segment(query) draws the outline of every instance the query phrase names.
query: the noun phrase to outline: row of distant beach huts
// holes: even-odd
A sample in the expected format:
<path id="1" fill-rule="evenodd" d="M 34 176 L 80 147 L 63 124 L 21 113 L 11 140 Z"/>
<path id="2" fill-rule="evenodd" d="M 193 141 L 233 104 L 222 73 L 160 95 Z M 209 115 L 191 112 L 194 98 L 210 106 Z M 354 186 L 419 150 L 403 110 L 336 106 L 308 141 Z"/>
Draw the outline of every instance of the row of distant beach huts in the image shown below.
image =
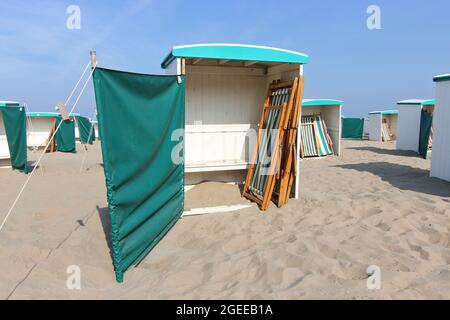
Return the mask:
<path id="1" fill-rule="evenodd" d="M 395 141 L 397 150 L 417 152 L 426 159 L 432 152 L 431 163 L 431 176 L 450 181 L 450 127 L 447 123 L 450 123 L 450 74 L 433 77 L 436 84 L 436 99 L 413 99 L 398 101 L 396 110 L 375 111 L 370 113 L 367 119 L 343 118 L 343 138 L 361 138 L 365 137 L 373 141 Z"/>
<path id="2" fill-rule="evenodd" d="M 408 150 L 418 152 L 420 151 L 420 133 L 427 134 L 427 140 L 432 139 L 431 121 L 426 122 L 424 118 L 431 119 L 434 113 L 435 99 L 425 100 L 413 99 L 398 101 L 398 109 L 392 110 L 373 112 L 369 114 L 367 133 L 370 140 L 375 141 L 396 141 L 398 150 Z"/>
<path id="3" fill-rule="evenodd" d="M 423 152 L 422 145 L 431 148 L 433 132 L 432 122 L 435 106 L 435 99 L 422 100 L 418 99 L 410 99 L 397 102 L 397 109 L 370 112 L 367 118 L 342 118 L 343 131 L 342 138 L 365 138 L 374 141 L 384 142 L 391 141 L 396 141 L 396 148 L 399 150 L 414 151 L 419 153 Z M 426 157 L 427 153 L 423 155 Z"/>
<path id="4" fill-rule="evenodd" d="M 174 47 L 161 65 L 168 75 L 186 75 L 186 85 L 185 169 L 187 174 L 186 181 L 188 185 L 215 175 L 221 182 L 232 178 L 231 172 L 245 172 L 249 165 L 248 130 L 254 128 L 258 121 L 261 109 L 261 101 L 268 84 L 275 80 L 288 80 L 295 76 L 303 75 L 303 66 L 307 61 L 307 55 L 281 49 L 240 45 L 193 45 Z M 436 100 L 408 100 L 399 102 L 397 110 L 371 112 L 364 126 L 370 140 L 380 141 L 387 140 L 397 140 L 397 149 L 419 151 L 421 147 L 421 129 L 429 126 L 429 136 L 433 141 L 433 159 L 437 159 L 436 152 L 439 145 L 446 145 L 439 137 L 445 129 L 439 129 L 439 118 L 446 116 L 443 98 L 436 96 Z M 340 140 L 346 130 L 345 122 L 342 118 L 342 101 L 331 99 L 305 99 L 302 105 L 302 125 L 299 136 L 302 142 L 297 144 L 299 156 L 304 158 L 331 154 L 340 155 Z M 27 144 L 31 148 L 43 145 L 48 137 L 48 127 L 54 122 L 45 120 L 58 115 L 50 113 L 29 113 L 28 117 Z M 437 95 L 444 95 L 438 88 L 441 83 L 447 83 L 445 76 L 435 78 L 438 84 Z M 430 122 L 426 115 L 433 115 L 434 121 Z M 7 152 L 3 143 L 3 158 Z M 311 139 L 306 139 L 312 131 Z M 309 142 L 312 148 L 306 149 Z"/>
<path id="5" fill-rule="evenodd" d="M 26 150 L 35 150 L 44 148 L 48 143 L 51 137 L 52 132 L 55 128 L 57 121 L 62 118 L 59 113 L 53 112 L 26 112 L 26 108 L 19 102 L 15 101 L 0 101 L 0 168 L 11 167 L 16 157 L 26 157 Z M 73 144 L 77 141 L 86 142 L 86 135 L 90 135 L 88 131 L 92 126 L 92 131 L 91 136 L 87 139 L 92 140 L 99 135 L 96 120 L 91 121 L 79 114 L 73 112 L 70 117 L 73 133 L 68 135 L 69 139 L 73 138 L 73 141 L 65 141 Z M 86 128 L 87 120 L 89 123 Z"/>

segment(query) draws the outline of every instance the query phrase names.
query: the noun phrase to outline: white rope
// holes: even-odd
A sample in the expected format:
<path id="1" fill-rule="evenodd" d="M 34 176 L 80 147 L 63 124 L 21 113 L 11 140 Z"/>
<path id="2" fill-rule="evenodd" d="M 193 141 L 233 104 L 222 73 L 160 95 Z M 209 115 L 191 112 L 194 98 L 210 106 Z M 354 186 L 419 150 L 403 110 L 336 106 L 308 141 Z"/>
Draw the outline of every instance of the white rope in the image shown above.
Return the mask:
<path id="1" fill-rule="evenodd" d="M 46 152 L 48 148 L 53 140 L 57 132 L 61 126 L 63 121 L 61 121 L 58 125 L 48 142 L 45 148 L 39 158 L 21 189 L 15 200 L 10 208 L 1 225 L 0 226 L 0 233 L 3 228 L 12 212 L 21 196 L 32 177 L 35 171 Z M 79 101 L 82 95 L 96 68 L 97 64 L 95 64 L 92 69 L 77 98 L 72 108 L 68 114 L 72 114 Z M 81 81 L 81 77 L 76 86 L 67 100 L 68 102 L 74 93 L 76 88 Z M 88 65 L 90 65 L 90 61 Z M 84 75 L 85 71 L 83 74 Z"/>
<path id="2" fill-rule="evenodd" d="M 70 101 L 74 94 L 80 83 L 84 77 L 88 69 L 91 64 L 90 60 L 85 67 L 82 73 L 72 91 L 66 100 L 64 105 L 66 106 Z M 38 146 L 35 146 L 32 151 L 32 153 L 35 153 L 41 147 L 46 143 L 44 142 Z M 31 118 L 30 120 L 29 119 L 31 125 Z"/>
<path id="3" fill-rule="evenodd" d="M 91 62 L 89 61 L 86 66 L 82 74 L 74 88 L 68 98 L 65 102 L 65 107 L 68 104 L 79 85 L 85 74 L 91 64 Z M 92 68 L 91 76 L 94 69 L 95 69 L 96 65 Z"/>

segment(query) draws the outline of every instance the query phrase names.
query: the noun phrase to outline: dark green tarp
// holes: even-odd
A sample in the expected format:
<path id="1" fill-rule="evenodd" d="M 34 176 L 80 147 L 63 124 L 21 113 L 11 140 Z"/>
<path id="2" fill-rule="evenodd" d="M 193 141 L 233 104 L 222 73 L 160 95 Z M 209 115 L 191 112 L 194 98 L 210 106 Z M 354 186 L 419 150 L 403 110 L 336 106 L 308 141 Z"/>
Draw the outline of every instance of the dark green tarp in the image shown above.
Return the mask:
<path id="1" fill-rule="evenodd" d="M 80 140 L 82 144 L 92 144 L 95 140 L 95 132 L 94 127 L 91 122 L 87 118 L 80 116 L 77 119 L 79 131 Z"/>
<path id="2" fill-rule="evenodd" d="M 58 126 L 61 121 L 62 123 L 56 134 L 56 139 L 57 151 L 61 152 L 70 153 L 76 153 L 75 130 L 75 123 L 73 119 L 67 121 L 63 121 L 61 117 L 56 117 L 56 126 Z"/>
<path id="3" fill-rule="evenodd" d="M 342 118 L 342 138 L 347 139 L 362 139 L 363 135 L 364 125 L 364 119 L 362 118 Z"/>
<path id="4" fill-rule="evenodd" d="M 101 143 L 111 225 L 113 257 L 117 280 L 122 283 L 124 272 L 129 268 L 138 264 L 153 248 L 179 219 L 184 209 L 184 166 L 183 143 L 176 134 L 184 131 L 184 108 L 185 100 L 184 77 L 144 75 L 97 68 L 94 73 L 94 83 L 100 135 L 103 139 Z M 172 161 L 172 152 L 181 156 L 178 162 Z"/>
<path id="5" fill-rule="evenodd" d="M 431 132 L 432 124 L 433 117 L 431 113 L 427 112 L 424 110 L 422 110 L 421 117 L 420 129 L 419 146 L 419 152 L 421 156 L 425 159 L 427 159 L 428 154 L 428 150 Z"/>
<path id="6" fill-rule="evenodd" d="M 24 173 L 28 173 L 27 158 L 27 144 L 26 121 L 26 115 L 24 107 L 0 107 L 0 111 L 2 115 L 11 159 L 11 165 L 13 169 L 18 170 Z"/>

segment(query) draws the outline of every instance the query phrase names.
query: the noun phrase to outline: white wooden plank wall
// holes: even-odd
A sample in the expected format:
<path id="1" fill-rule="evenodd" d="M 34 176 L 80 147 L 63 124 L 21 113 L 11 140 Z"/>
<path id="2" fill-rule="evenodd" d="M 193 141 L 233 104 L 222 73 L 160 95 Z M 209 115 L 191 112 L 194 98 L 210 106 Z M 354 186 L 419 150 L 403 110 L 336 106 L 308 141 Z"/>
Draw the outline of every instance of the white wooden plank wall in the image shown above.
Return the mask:
<path id="1" fill-rule="evenodd" d="M 400 105 L 398 108 L 399 112 L 398 119 L 397 133 L 396 150 L 402 150 L 418 152 L 419 144 L 420 129 L 421 113 L 422 108 L 419 106 L 414 106 L 408 105 L 404 106 Z"/>
<path id="2" fill-rule="evenodd" d="M 250 139 L 246 139 L 250 129 L 256 130 L 267 89 L 265 76 L 257 70 L 253 75 L 248 69 L 238 68 L 193 67 L 188 65 L 186 84 L 186 137 L 185 141 L 186 153 L 186 166 L 201 164 L 224 162 L 224 163 L 237 162 L 243 163 L 248 162 L 251 152 Z"/>
<path id="3" fill-rule="evenodd" d="M 431 176 L 439 178 L 450 182 L 450 101 L 450 81 L 436 82 L 437 89 L 436 90 L 436 103 L 433 120 L 433 146 L 431 164 Z"/>
<path id="4" fill-rule="evenodd" d="M 54 121 L 54 117 L 30 117 L 31 123 L 31 129 L 29 126 L 27 129 L 27 146 L 32 147 L 45 146 L 48 140 L 50 132 L 52 129 Z M 27 121 L 27 127 L 29 124 Z"/>
<path id="5" fill-rule="evenodd" d="M 0 112 L 0 159 L 9 159 L 10 157 L 9 149 L 7 139 L 5 128 L 4 126 L 2 112 Z"/>
<path id="6" fill-rule="evenodd" d="M 381 132 L 381 124 L 382 118 L 381 114 L 370 114 L 369 117 L 369 139 L 373 141 L 382 141 Z"/>

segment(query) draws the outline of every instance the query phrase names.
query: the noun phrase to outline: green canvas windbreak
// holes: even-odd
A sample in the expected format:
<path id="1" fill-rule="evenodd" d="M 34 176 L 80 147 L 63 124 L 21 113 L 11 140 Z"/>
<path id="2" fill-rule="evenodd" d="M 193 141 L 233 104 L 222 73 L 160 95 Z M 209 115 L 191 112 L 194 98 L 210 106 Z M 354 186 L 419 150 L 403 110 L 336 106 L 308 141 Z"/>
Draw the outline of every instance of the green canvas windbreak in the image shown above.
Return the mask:
<path id="1" fill-rule="evenodd" d="M 362 118 L 343 118 L 342 121 L 342 138 L 347 139 L 362 139 L 363 135 L 364 125 L 364 119 Z"/>
<path id="2" fill-rule="evenodd" d="M 95 140 L 95 132 L 94 127 L 90 121 L 85 117 L 81 116 L 77 117 L 78 126 L 79 130 L 80 140 L 82 144 L 92 144 Z"/>
<path id="3" fill-rule="evenodd" d="M 177 133 L 183 132 L 185 121 L 185 96 L 184 77 L 145 75 L 97 68 L 93 74 L 98 116 L 99 131 L 102 138 L 102 151 L 110 220 L 113 257 L 117 281 L 122 283 L 124 273 L 127 269 L 136 265 L 144 258 L 180 218 L 184 209 L 184 159 L 182 138 L 177 138 Z M 172 152 L 181 156 L 178 162 L 172 161 Z"/>
<path id="4" fill-rule="evenodd" d="M 420 131 L 419 144 L 419 152 L 421 156 L 425 159 L 427 159 L 428 154 L 428 150 L 431 132 L 432 125 L 432 121 L 433 117 L 431 113 L 427 112 L 424 110 L 422 110 L 421 115 Z"/>
<path id="5" fill-rule="evenodd" d="M 0 107 L 0 111 L 2 115 L 11 159 L 11 165 L 13 169 L 18 170 L 24 173 L 28 173 L 27 158 L 27 149 L 26 116 L 25 109 L 21 107 Z"/>
<path id="6" fill-rule="evenodd" d="M 69 121 L 63 121 L 61 117 L 56 117 L 56 126 L 58 126 L 61 121 L 62 123 L 56 134 L 56 139 L 57 151 L 61 152 L 70 153 L 76 153 L 75 130 L 75 123 L 73 119 Z"/>

